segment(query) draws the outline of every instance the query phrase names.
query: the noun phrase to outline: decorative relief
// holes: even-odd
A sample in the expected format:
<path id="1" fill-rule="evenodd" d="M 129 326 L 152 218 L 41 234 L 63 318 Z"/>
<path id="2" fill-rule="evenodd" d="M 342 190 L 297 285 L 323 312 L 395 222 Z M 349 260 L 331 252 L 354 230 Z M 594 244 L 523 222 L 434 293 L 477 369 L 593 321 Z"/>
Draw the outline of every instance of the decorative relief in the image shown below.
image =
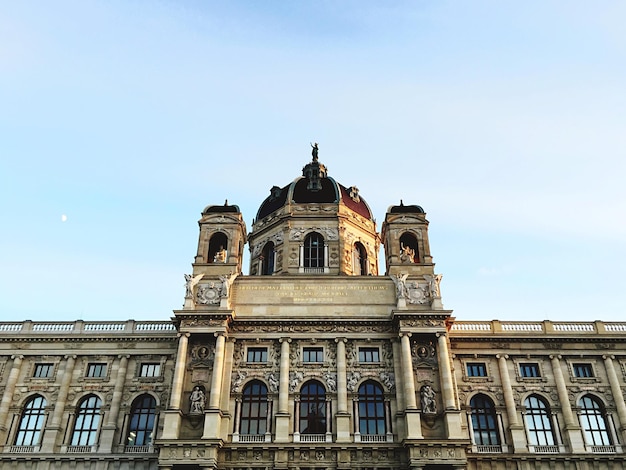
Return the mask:
<path id="1" fill-rule="evenodd" d="M 323 377 L 326 383 L 327 387 L 329 391 L 335 393 L 337 390 L 337 375 L 330 372 L 327 372 L 323 374 Z"/>
<path id="2" fill-rule="evenodd" d="M 384 372 L 380 372 L 379 376 L 381 381 L 387 389 L 388 391 L 393 392 L 395 389 L 395 374 L 390 372 L 382 371 Z"/>
<path id="3" fill-rule="evenodd" d="M 225 320 L 221 319 L 204 319 L 195 318 L 191 319 L 181 320 L 181 327 L 193 327 L 197 326 L 202 327 L 221 327 L 225 325 Z"/>
<path id="4" fill-rule="evenodd" d="M 269 385 L 269 391 L 273 393 L 277 393 L 279 389 L 279 381 L 276 377 L 276 375 L 274 372 L 270 372 L 265 375 L 265 377 Z"/>
<path id="5" fill-rule="evenodd" d="M 356 371 L 352 372 L 347 373 L 347 390 L 351 392 L 355 392 L 356 386 L 361 378 L 361 376 L 360 372 Z"/>
<path id="6" fill-rule="evenodd" d="M 437 365 L 436 349 L 432 341 L 427 344 L 425 343 L 416 343 L 412 345 L 411 351 L 413 363 L 416 365 L 421 364 L 425 364 L 431 366 Z"/>
<path id="7" fill-rule="evenodd" d="M 359 324 L 323 323 L 315 323 L 311 324 L 268 324 L 246 325 L 234 324 L 232 328 L 234 332 L 251 333 L 259 332 L 270 333 L 305 333 L 316 332 L 331 333 L 335 332 L 364 333 L 387 333 L 392 332 L 394 328 L 391 324 L 384 323 L 363 325 Z"/>
<path id="8" fill-rule="evenodd" d="M 336 228 L 324 227 L 310 227 L 308 228 L 295 228 L 290 231 L 289 238 L 290 240 L 295 241 L 303 240 L 305 234 L 314 231 L 318 232 L 324 235 L 326 240 L 338 240 L 338 231 Z"/>
<path id="9" fill-rule="evenodd" d="M 231 379 L 231 392 L 235 393 L 239 393 L 241 389 L 241 387 L 244 381 L 248 375 L 247 372 L 243 371 L 237 371 L 232 374 Z"/>
<path id="10" fill-rule="evenodd" d="M 396 287 L 396 297 L 398 301 L 403 300 L 407 303 L 421 305 L 430 303 L 434 299 L 440 297 L 440 283 L 442 276 L 439 274 L 434 276 L 430 275 L 423 275 L 424 282 L 418 281 L 407 281 L 409 273 L 399 273 L 394 276 L 390 276 Z"/>
<path id="11" fill-rule="evenodd" d="M 289 373 L 289 388 L 290 392 L 294 392 L 298 389 L 304 378 L 303 373 L 298 371 L 295 372 L 293 371 Z"/>

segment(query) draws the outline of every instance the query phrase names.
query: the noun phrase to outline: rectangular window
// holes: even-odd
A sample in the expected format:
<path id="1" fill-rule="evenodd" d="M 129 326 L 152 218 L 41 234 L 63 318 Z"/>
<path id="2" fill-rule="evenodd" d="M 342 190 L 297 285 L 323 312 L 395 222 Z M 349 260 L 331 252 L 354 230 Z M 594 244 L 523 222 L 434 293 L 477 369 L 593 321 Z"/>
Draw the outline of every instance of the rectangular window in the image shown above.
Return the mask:
<path id="1" fill-rule="evenodd" d="M 379 349 L 375 347 L 363 347 L 359 349 L 359 362 L 364 362 L 375 363 L 380 362 Z"/>
<path id="2" fill-rule="evenodd" d="M 323 347 L 304 347 L 303 350 L 303 362 L 308 362 L 323 363 Z"/>
<path id="3" fill-rule="evenodd" d="M 540 372 L 538 363 L 522 363 L 519 365 L 521 377 L 526 378 L 536 378 L 540 377 Z"/>
<path id="4" fill-rule="evenodd" d="M 587 378 L 594 377 L 593 369 L 591 364 L 585 363 L 574 363 L 573 366 L 574 376 L 578 378 Z"/>
<path id="5" fill-rule="evenodd" d="M 487 377 L 487 369 L 485 363 L 467 363 L 467 377 Z"/>
<path id="6" fill-rule="evenodd" d="M 52 377 L 54 366 L 53 364 L 36 364 L 35 367 L 33 377 L 38 378 L 47 378 Z"/>
<path id="7" fill-rule="evenodd" d="M 267 362 L 267 357 L 268 353 L 267 348 L 261 347 L 253 347 L 247 349 L 247 362 L 259 362 L 263 363 Z"/>
<path id="8" fill-rule="evenodd" d="M 89 363 L 87 367 L 86 377 L 91 378 L 100 378 L 106 376 L 106 363 Z"/>
<path id="9" fill-rule="evenodd" d="M 160 377 L 160 363 L 142 363 L 140 371 L 140 377 Z"/>

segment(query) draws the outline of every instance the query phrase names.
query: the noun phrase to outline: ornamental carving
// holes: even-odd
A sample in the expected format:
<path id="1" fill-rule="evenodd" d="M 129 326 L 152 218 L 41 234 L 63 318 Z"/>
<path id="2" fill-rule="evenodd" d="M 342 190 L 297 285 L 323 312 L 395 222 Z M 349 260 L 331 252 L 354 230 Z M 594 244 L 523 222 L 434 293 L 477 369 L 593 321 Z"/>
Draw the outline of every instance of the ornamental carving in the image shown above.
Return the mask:
<path id="1" fill-rule="evenodd" d="M 331 333 L 335 332 L 339 333 L 343 332 L 358 333 L 388 333 L 393 331 L 393 325 L 386 323 L 365 325 L 353 324 L 341 324 L 333 323 L 327 324 L 319 323 L 302 325 L 292 324 L 249 325 L 234 324 L 232 328 L 234 332 L 249 333 L 261 332 L 266 333 L 309 333 L 314 332 Z"/>
<path id="2" fill-rule="evenodd" d="M 289 388 L 290 392 L 294 392 L 298 389 L 304 378 L 303 373 L 298 371 L 294 372 L 293 371 L 289 373 Z"/>
<path id="3" fill-rule="evenodd" d="M 337 375 L 329 372 L 323 373 L 323 377 L 326 383 L 328 390 L 333 393 L 337 391 Z"/>
<path id="4" fill-rule="evenodd" d="M 244 371 L 237 371 L 232 374 L 231 381 L 231 392 L 234 393 L 239 393 L 242 385 L 248 374 Z"/>
<path id="5" fill-rule="evenodd" d="M 379 376 L 381 381 L 387 389 L 388 391 L 393 392 L 395 389 L 395 376 L 393 373 L 384 371 L 380 372 Z"/>
<path id="6" fill-rule="evenodd" d="M 279 381 L 276 376 L 276 373 L 272 372 L 271 372 L 267 374 L 266 374 L 265 378 L 269 384 L 269 388 L 270 392 L 274 393 L 278 392 L 279 388 Z"/>
<path id="7" fill-rule="evenodd" d="M 347 374 L 347 390 L 351 392 L 354 392 L 358 383 L 361 378 L 361 374 L 357 371 L 353 372 L 351 372 Z"/>

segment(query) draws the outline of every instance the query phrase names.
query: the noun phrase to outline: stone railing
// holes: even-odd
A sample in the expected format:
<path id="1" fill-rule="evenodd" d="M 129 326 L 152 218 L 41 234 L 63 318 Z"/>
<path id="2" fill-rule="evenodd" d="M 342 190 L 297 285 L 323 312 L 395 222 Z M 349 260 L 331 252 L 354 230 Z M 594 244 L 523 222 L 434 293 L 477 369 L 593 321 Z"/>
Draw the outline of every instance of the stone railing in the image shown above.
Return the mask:
<path id="1" fill-rule="evenodd" d="M 126 334 L 133 333 L 142 334 L 157 333 L 161 334 L 166 333 L 175 333 L 176 329 L 174 325 L 171 321 L 136 321 L 132 320 L 124 321 L 99 322 L 85 321 L 80 320 L 72 322 L 33 322 L 28 320 L 23 322 L 0 322 L 0 335 L 31 334 L 37 335 L 42 334 L 65 335 L 97 333 L 102 334 Z"/>
<path id="2" fill-rule="evenodd" d="M 613 335 L 622 333 L 626 335 L 626 322 L 603 322 L 599 321 L 589 322 L 556 322 L 552 321 L 530 322 L 517 321 L 513 322 L 494 320 L 492 321 L 457 321 L 452 325 L 451 330 L 452 334 L 461 336 L 467 334 L 469 335 L 477 333 L 483 334 L 545 334 L 554 335 L 565 334 L 569 335 L 576 334 L 585 335 L 606 334 Z"/>

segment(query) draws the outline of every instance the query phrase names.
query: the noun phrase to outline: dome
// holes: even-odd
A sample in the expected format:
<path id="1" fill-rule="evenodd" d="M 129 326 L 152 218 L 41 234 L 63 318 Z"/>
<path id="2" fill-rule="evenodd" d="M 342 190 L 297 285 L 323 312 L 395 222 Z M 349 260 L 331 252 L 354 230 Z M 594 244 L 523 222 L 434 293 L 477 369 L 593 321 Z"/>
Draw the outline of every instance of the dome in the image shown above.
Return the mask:
<path id="1" fill-rule="evenodd" d="M 227 199 L 223 205 L 212 205 L 205 207 L 203 211 L 202 210 L 202 215 L 206 215 L 212 213 L 240 213 L 240 208 L 236 205 L 229 205 Z"/>
<path id="2" fill-rule="evenodd" d="M 270 190 L 270 196 L 265 199 L 259 208 L 255 220 L 260 220 L 288 204 L 341 204 L 367 219 L 373 221 L 373 217 L 369 206 L 361 196 L 356 186 L 346 187 L 327 175 L 327 170 L 325 166 L 317 161 L 315 153 L 312 161 L 303 167 L 303 176 L 297 178 L 291 183 L 283 187 L 273 186 Z"/>
<path id="3" fill-rule="evenodd" d="M 403 213 L 417 213 L 424 214 L 425 212 L 421 206 L 417 205 L 404 205 L 401 199 L 400 205 L 394 206 L 390 206 L 386 212 L 394 214 Z"/>

